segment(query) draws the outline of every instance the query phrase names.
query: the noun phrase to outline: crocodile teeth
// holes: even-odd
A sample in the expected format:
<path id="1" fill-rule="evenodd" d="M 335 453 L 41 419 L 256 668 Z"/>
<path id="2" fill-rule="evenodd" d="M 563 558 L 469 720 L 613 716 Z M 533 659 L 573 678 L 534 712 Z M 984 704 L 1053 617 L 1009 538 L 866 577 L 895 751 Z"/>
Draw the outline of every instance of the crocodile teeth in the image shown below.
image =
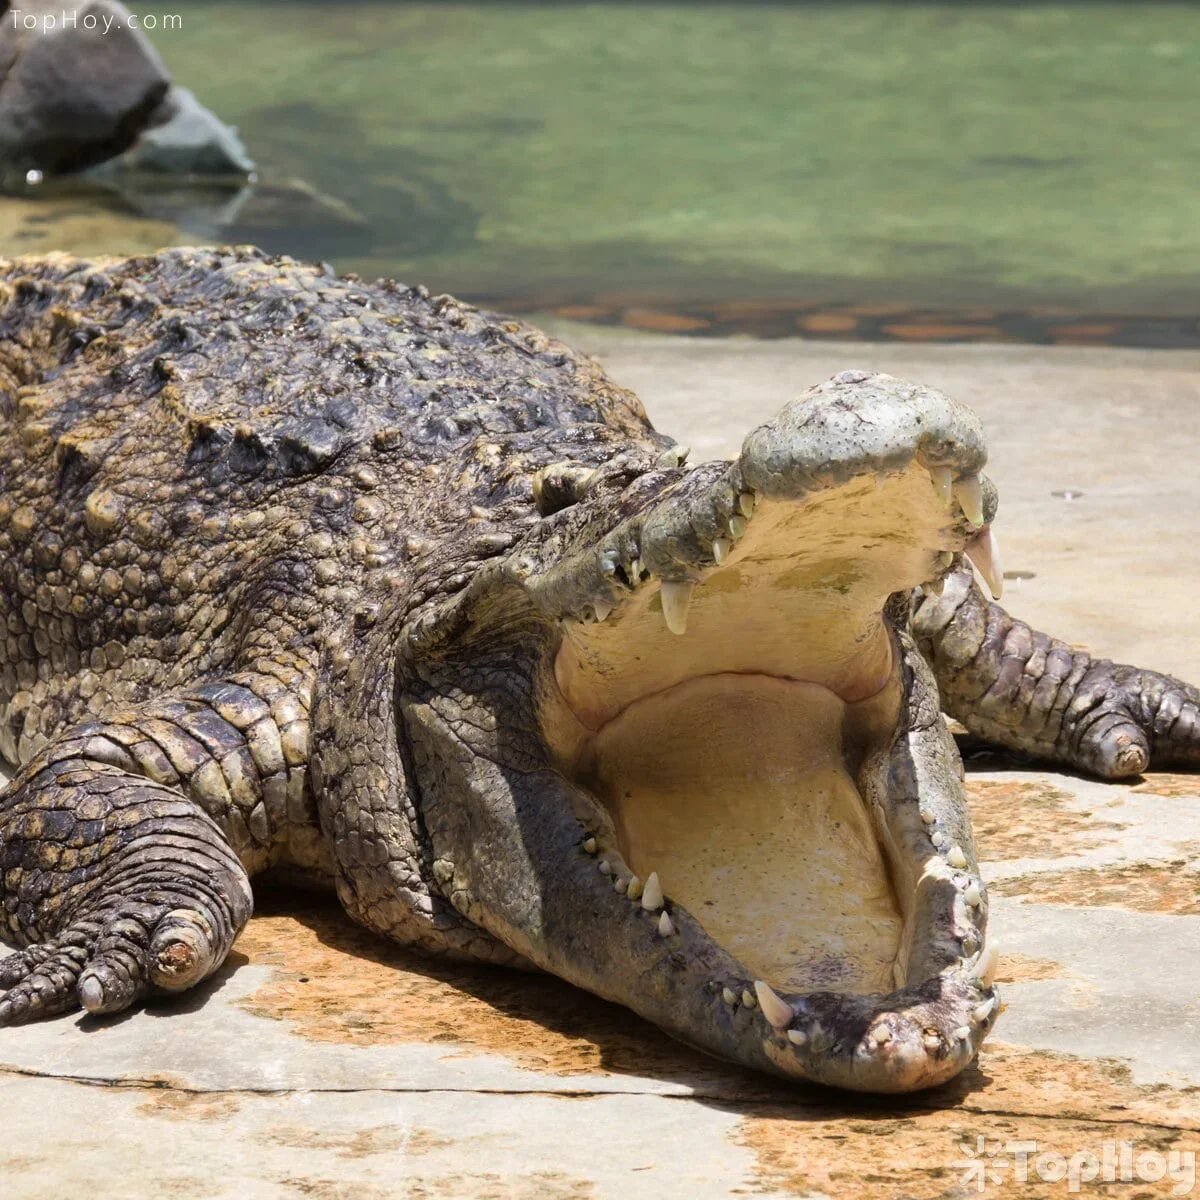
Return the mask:
<path id="1" fill-rule="evenodd" d="M 868 1052 L 872 1052 L 887 1044 L 891 1040 L 892 1036 L 891 1030 L 886 1027 L 879 1027 L 869 1033 L 865 1039 L 865 1047 Z"/>
<path id="2" fill-rule="evenodd" d="M 726 1004 L 731 1006 L 735 1004 L 737 1000 L 736 994 L 728 987 L 724 987 L 722 991 L 722 999 Z"/>
<path id="3" fill-rule="evenodd" d="M 639 877 L 635 875 L 630 878 L 626 891 L 626 894 L 630 900 L 636 900 L 641 897 L 643 890 L 643 884 Z"/>
<path id="4" fill-rule="evenodd" d="M 640 580 L 641 572 L 641 564 L 639 559 L 635 557 L 631 560 L 629 568 L 628 577 L 631 585 L 636 586 Z"/>
<path id="5" fill-rule="evenodd" d="M 990 988 L 993 983 L 999 960 L 999 954 L 995 944 L 988 944 L 981 953 L 975 964 L 975 975 L 984 988 Z"/>
<path id="6" fill-rule="evenodd" d="M 661 886 L 657 872 L 651 872 L 643 885 L 641 897 L 642 908 L 652 913 L 662 907 L 664 898 Z"/>
<path id="7" fill-rule="evenodd" d="M 930 468 L 930 473 L 933 484 L 945 506 L 950 508 L 953 497 L 953 478 L 951 468 L 943 466 Z"/>
<path id="8" fill-rule="evenodd" d="M 787 1036 L 789 1041 L 798 1046 L 802 1046 L 806 1044 L 808 1040 L 807 1034 L 801 1030 L 791 1029 L 787 1029 Z"/>
<path id="9" fill-rule="evenodd" d="M 661 595 L 662 609 L 666 623 L 672 633 L 680 635 L 686 633 L 688 611 L 693 585 L 689 582 L 680 582 L 664 581 L 661 585 Z"/>
<path id="10" fill-rule="evenodd" d="M 613 885 L 615 890 L 619 893 L 626 893 L 628 882 L 623 877 L 619 877 L 614 878 Z"/>
<path id="11" fill-rule="evenodd" d="M 715 562 L 719 565 L 725 560 L 729 553 L 731 548 L 731 543 L 729 539 L 719 537 L 714 540 L 712 544 L 712 551 Z"/>
<path id="12" fill-rule="evenodd" d="M 586 853 L 590 855 L 596 853 L 597 849 L 597 842 L 595 837 L 589 836 L 583 843 L 583 848 Z"/>
<path id="13" fill-rule="evenodd" d="M 953 867 L 959 869 L 963 869 L 968 865 L 965 854 L 959 846 L 956 844 L 951 846 L 947 854 L 947 862 Z"/>
<path id="14" fill-rule="evenodd" d="M 755 498 L 753 493 L 746 492 L 739 495 L 738 500 L 738 504 L 740 511 L 744 517 L 748 518 L 752 516 L 755 509 Z"/>
<path id="15" fill-rule="evenodd" d="M 998 1000 L 994 996 L 974 1007 L 972 1014 L 973 1019 L 978 1023 L 982 1023 L 987 1021 L 998 1004 Z"/>
<path id="16" fill-rule="evenodd" d="M 961 1026 L 953 1031 L 954 1038 L 961 1041 L 968 1041 L 970 1037 L 970 1029 L 966 1026 Z"/>
<path id="17" fill-rule="evenodd" d="M 981 527 L 985 524 L 982 506 L 982 493 L 978 475 L 968 475 L 962 477 L 953 484 L 953 496 L 958 502 L 965 516 L 973 525 Z"/>
<path id="18" fill-rule="evenodd" d="M 597 622 L 602 622 L 608 618 L 614 610 L 615 606 L 611 601 L 605 600 L 598 600 L 593 603 Z"/>
<path id="19" fill-rule="evenodd" d="M 755 981 L 754 986 L 759 1006 L 770 1024 L 778 1030 L 785 1029 L 793 1020 L 795 1015 L 790 1005 L 780 998 L 768 984 L 762 981 Z"/>
<path id="20" fill-rule="evenodd" d="M 729 525 L 731 536 L 735 539 L 741 538 L 747 530 L 748 524 L 745 518 L 740 515 L 734 515 L 729 520 Z"/>
<path id="21" fill-rule="evenodd" d="M 968 886 L 964 892 L 964 899 L 969 906 L 973 907 L 977 907 L 981 904 L 982 898 L 982 894 L 977 884 L 973 882 Z"/>
<path id="22" fill-rule="evenodd" d="M 742 1005 L 747 1008 L 754 1008 L 757 1003 L 755 996 L 748 989 L 744 989 L 741 994 Z"/>
<path id="23" fill-rule="evenodd" d="M 971 539 L 964 552 L 986 582 L 993 598 L 997 600 L 1001 598 L 1003 586 L 1003 576 L 997 540 L 989 527 L 983 529 Z"/>
<path id="24" fill-rule="evenodd" d="M 675 928 L 668 913 L 664 911 L 661 914 L 658 923 L 658 932 L 660 936 L 665 938 L 672 936 L 675 932 Z"/>

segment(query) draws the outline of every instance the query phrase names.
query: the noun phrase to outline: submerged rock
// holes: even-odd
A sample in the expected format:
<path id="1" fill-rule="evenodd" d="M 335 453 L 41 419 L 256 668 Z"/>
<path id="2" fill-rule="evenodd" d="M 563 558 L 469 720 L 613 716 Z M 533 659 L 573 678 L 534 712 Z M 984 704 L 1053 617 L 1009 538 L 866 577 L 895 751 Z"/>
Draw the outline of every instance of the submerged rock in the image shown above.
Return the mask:
<path id="1" fill-rule="evenodd" d="M 370 250 L 374 233 L 367 219 L 343 202 L 298 179 L 251 181 L 226 175 L 203 176 L 128 169 L 110 170 L 108 166 L 32 185 L 16 183 L 0 199 L 0 245 L 24 252 L 58 249 L 83 254 L 187 244 L 263 242 L 283 248 L 312 247 L 320 254 L 358 255 Z"/>

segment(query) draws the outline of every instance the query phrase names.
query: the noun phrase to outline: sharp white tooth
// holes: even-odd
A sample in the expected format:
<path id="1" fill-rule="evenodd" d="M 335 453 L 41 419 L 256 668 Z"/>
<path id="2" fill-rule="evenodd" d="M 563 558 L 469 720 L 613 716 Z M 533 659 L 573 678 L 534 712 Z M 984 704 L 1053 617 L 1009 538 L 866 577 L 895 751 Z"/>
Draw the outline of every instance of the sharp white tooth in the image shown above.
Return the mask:
<path id="1" fill-rule="evenodd" d="M 953 484 L 953 495 L 960 505 L 964 514 L 971 523 L 976 526 L 984 526 L 984 520 L 981 487 L 978 475 L 968 475 L 962 477 Z"/>
<path id="2" fill-rule="evenodd" d="M 615 606 L 611 601 L 605 600 L 597 600 L 594 604 L 595 613 L 597 621 L 604 622 L 613 611 Z"/>
<path id="3" fill-rule="evenodd" d="M 982 894 L 977 884 L 973 882 L 968 886 L 964 892 L 964 898 L 967 904 L 972 907 L 976 907 L 981 904 Z"/>
<path id="4" fill-rule="evenodd" d="M 938 562 L 940 567 L 944 570 L 949 568 L 952 564 L 954 560 L 954 554 L 949 551 L 940 551 L 938 557 Z"/>
<path id="5" fill-rule="evenodd" d="M 787 1029 L 787 1037 L 791 1043 L 798 1046 L 802 1046 L 806 1044 L 808 1040 L 808 1036 L 804 1031 L 793 1029 Z"/>
<path id="6" fill-rule="evenodd" d="M 664 938 L 672 936 L 675 932 L 675 928 L 667 912 L 661 912 L 658 924 L 658 934 Z"/>
<path id="7" fill-rule="evenodd" d="M 922 1040 L 924 1045 L 927 1050 L 938 1050 L 941 1046 L 941 1040 L 939 1036 L 935 1034 L 924 1034 Z"/>
<path id="8" fill-rule="evenodd" d="M 781 1030 L 790 1025 L 795 1015 L 790 1005 L 780 998 L 768 984 L 763 981 L 755 981 L 754 987 L 758 1003 L 764 1015 L 772 1026 Z"/>
<path id="9" fill-rule="evenodd" d="M 747 1008 L 752 1008 L 756 1007 L 756 997 L 747 989 L 741 993 L 741 998 L 743 1006 Z"/>
<path id="10" fill-rule="evenodd" d="M 712 551 L 715 562 L 719 565 L 725 560 L 729 553 L 731 548 L 731 543 L 729 539 L 717 537 L 712 544 Z"/>
<path id="11" fill-rule="evenodd" d="M 954 1038 L 961 1041 L 968 1041 L 970 1038 L 970 1029 L 966 1026 L 961 1026 L 954 1030 L 953 1033 Z"/>
<path id="12" fill-rule="evenodd" d="M 629 577 L 630 583 L 636 586 L 640 579 L 641 571 L 641 567 L 640 560 L 636 557 L 631 560 L 629 568 Z"/>
<path id="13" fill-rule="evenodd" d="M 597 843 L 595 837 L 588 837 L 583 843 L 583 849 L 588 855 L 596 853 L 597 849 Z"/>
<path id="14" fill-rule="evenodd" d="M 728 1005 L 732 1005 L 736 1003 L 737 997 L 735 993 L 728 987 L 724 987 L 722 991 L 722 1000 Z"/>
<path id="15" fill-rule="evenodd" d="M 930 468 L 930 473 L 933 484 L 945 506 L 949 508 L 952 502 L 953 474 L 951 468 L 943 466 Z"/>
<path id="16" fill-rule="evenodd" d="M 612 869 L 607 860 L 601 860 L 598 864 L 598 868 L 601 873 L 607 875 L 611 873 Z"/>
<path id="17" fill-rule="evenodd" d="M 635 875 L 629 881 L 626 891 L 628 898 L 635 901 L 641 897 L 643 890 L 643 884 L 639 877 Z"/>
<path id="18" fill-rule="evenodd" d="M 657 872 L 652 872 L 646 880 L 642 890 L 641 901 L 643 909 L 650 912 L 656 911 L 663 906 L 664 898 Z"/>
<path id="19" fill-rule="evenodd" d="M 625 893 L 629 882 L 622 877 L 615 877 L 613 885 L 615 890 L 619 893 Z"/>
<path id="20" fill-rule="evenodd" d="M 744 517 L 749 518 L 752 516 L 755 509 L 755 496 L 751 493 L 747 492 L 739 494 L 738 503 L 739 509 Z"/>
<path id="21" fill-rule="evenodd" d="M 975 975 L 984 988 L 990 988 L 993 984 L 999 961 L 999 954 L 995 943 L 985 946 L 975 964 Z"/>
<path id="22" fill-rule="evenodd" d="M 997 999 L 993 996 L 975 1007 L 972 1013 L 973 1020 L 978 1023 L 982 1023 L 988 1020 L 998 1003 Z"/>
<path id="23" fill-rule="evenodd" d="M 982 529 L 965 547 L 965 553 L 987 584 L 993 598 L 997 600 L 1001 598 L 1003 587 L 1003 573 L 997 540 L 990 527 Z"/>
<path id="24" fill-rule="evenodd" d="M 935 831 L 931 836 L 931 840 L 934 845 L 939 848 L 945 844 L 946 838 L 945 834 L 939 831 Z"/>
<path id="25" fill-rule="evenodd" d="M 731 536 L 735 539 L 740 539 L 745 533 L 748 526 L 746 519 L 739 515 L 732 515 L 729 521 Z"/>
<path id="26" fill-rule="evenodd" d="M 935 820 L 935 816 L 931 809 L 923 807 L 919 809 L 919 815 L 923 823 L 927 824 L 933 824 Z"/>
<path id="27" fill-rule="evenodd" d="M 957 844 L 951 846 L 947 854 L 947 861 L 953 868 L 962 869 L 967 866 L 967 860 L 963 851 Z"/>
<path id="28" fill-rule="evenodd" d="M 664 580 L 661 586 L 661 600 L 663 613 L 667 626 L 673 634 L 681 635 L 686 632 L 688 611 L 693 585 L 689 582 L 673 582 Z"/>

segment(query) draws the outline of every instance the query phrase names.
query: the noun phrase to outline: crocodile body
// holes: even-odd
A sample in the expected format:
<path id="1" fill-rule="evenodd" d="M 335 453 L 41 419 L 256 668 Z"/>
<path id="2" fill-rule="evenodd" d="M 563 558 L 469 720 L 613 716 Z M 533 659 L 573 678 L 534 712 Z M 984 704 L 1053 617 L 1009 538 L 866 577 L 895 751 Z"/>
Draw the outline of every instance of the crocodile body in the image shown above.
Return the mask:
<path id="1" fill-rule="evenodd" d="M 847 371 L 750 435 L 738 461 L 688 468 L 634 398 L 583 357 L 526 325 L 398 284 L 369 284 L 252 251 L 174 251 L 151 258 L 86 262 L 59 256 L 0 265 L 0 748 L 19 771 L 0 798 L 0 938 L 20 949 L 0 964 L 0 1025 L 68 1011 L 117 1012 L 154 990 L 181 991 L 217 970 L 251 911 L 250 876 L 295 871 L 330 882 L 356 921 L 425 952 L 549 970 L 640 1011 L 676 1036 L 761 1069 L 870 1090 L 904 1090 L 940 1082 L 968 1063 L 997 1015 L 982 889 L 943 707 L 990 740 L 1111 777 L 1196 758 L 1196 691 L 1168 677 L 1092 659 L 1013 620 L 974 586 L 962 550 L 991 567 L 986 536 L 995 505 L 977 421 L 937 392 Z M 878 952 L 884 971 L 856 963 L 855 934 L 781 966 L 759 908 L 730 908 L 722 938 L 684 894 L 697 871 L 676 824 L 674 789 L 696 752 L 643 763 L 643 744 L 678 745 L 697 724 L 709 730 L 700 787 L 747 789 L 753 769 L 719 730 L 730 707 L 762 713 L 762 728 L 811 729 L 805 761 L 785 765 L 799 791 L 820 786 L 862 810 L 864 886 L 892 874 L 896 895 L 869 902 L 905 935 Z M 760 606 L 763 636 L 726 637 L 735 592 Z M 874 517 L 864 481 L 887 478 L 899 516 Z M 912 529 L 884 556 L 870 521 Z M 844 653 L 824 652 L 826 627 L 851 630 Z M 797 882 L 796 904 L 820 906 L 821 885 Z M 755 872 L 730 848 L 730 869 Z M 849 544 L 868 566 L 847 569 Z"/>

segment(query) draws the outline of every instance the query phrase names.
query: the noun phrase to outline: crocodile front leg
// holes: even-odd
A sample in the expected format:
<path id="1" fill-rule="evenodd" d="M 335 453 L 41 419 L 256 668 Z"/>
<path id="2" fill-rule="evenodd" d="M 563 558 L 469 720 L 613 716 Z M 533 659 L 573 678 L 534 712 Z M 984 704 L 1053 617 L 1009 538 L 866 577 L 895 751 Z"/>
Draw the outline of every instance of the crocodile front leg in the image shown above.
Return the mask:
<path id="1" fill-rule="evenodd" d="M 68 744 L 37 759 L 15 778 L 0 810 L 0 852 L 5 866 L 3 939 L 26 947 L 0 961 L 0 1025 L 18 1024 L 81 1006 L 94 1014 L 124 1010 L 152 989 L 181 992 L 217 970 L 250 914 L 252 901 L 247 874 L 214 822 L 176 791 L 116 767 L 87 759 Z"/>
<path id="2" fill-rule="evenodd" d="M 309 685 L 301 674 L 272 663 L 137 706 L 110 708 L 101 719 L 70 727 L 30 760 L 0 795 L 0 940 L 23 948 L 0 961 L 0 1025 L 20 1023 L 82 1006 L 92 1013 L 120 1012 L 153 990 L 179 992 L 217 971 L 253 909 L 248 874 L 269 865 L 278 854 L 312 867 L 317 836 L 307 779 Z"/>
<path id="3" fill-rule="evenodd" d="M 967 568 L 948 575 L 942 596 L 927 595 L 917 606 L 912 628 L 937 678 L 944 710 L 974 734 L 997 745 L 1050 760 L 1106 778 L 1129 777 L 1145 770 L 1200 766 L 1200 692 L 1188 684 L 1159 673 L 1098 658 L 1031 628 L 985 598 Z"/>

